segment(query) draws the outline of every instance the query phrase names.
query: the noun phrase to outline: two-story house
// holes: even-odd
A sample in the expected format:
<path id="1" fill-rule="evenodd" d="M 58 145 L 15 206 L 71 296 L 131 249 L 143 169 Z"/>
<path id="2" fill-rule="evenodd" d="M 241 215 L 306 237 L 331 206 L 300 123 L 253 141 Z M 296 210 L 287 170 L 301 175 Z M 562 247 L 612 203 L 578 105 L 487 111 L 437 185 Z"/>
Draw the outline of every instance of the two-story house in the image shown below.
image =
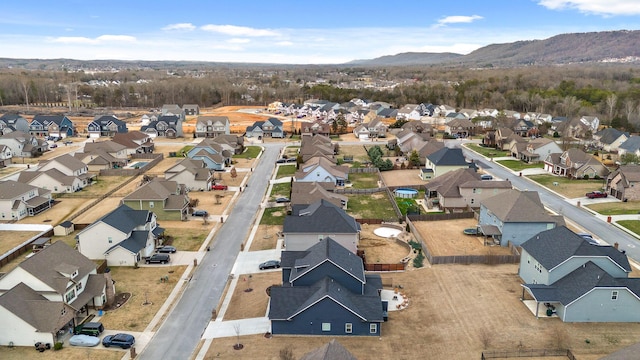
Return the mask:
<path id="1" fill-rule="evenodd" d="M 127 154 L 130 155 L 140 153 L 153 153 L 154 149 L 154 144 L 153 140 L 149 135 L 139 131 L 131 131 L 124 133 L 117 133 L 113 136 L 112 141 L 119 144 L 124 146 L 127 150 Z"/>
<path id="2" fill-rule="evenodd" d="M 425 168 L 428 171 L 421 170 L 420 175 L 424 181 L 426 180 L 438 177 L 448 172 L 463 168 L 469 168 L 471 164 L 467 162 L 462 152 L 462 149 L 444 147 L 426 157 Z"/>
<path id="3" fill-rule="evenodd" d="M 385 319 L 385 304 L 381 299 L 382 282 L 379 274 L 365 274 L 362 259 L 329 237 L 324 237 L 315 241 L 314 245 L 304 250 L 287 250 L 282 252 L 282 286 L 272 286 L 270 290 L 269 317 L 273 334 L 306 335 L 381 336 L 381 325 Z"/>
<path id="4" fill-rule="evenodd" d="M 525 150 L 519 153 L 519 157 L 522 161 L 531 163 L 544 161 L 550 154 L 555 153 L 561 153 L 562 151 L 560 147 L 556 142 L 551 139 L 540 137 L 542 138 L 536 138 L 529 141 L 526 144 Z"/>
<path id="5" fill-rule="evenodd" d="M 13 158 L 18 157 L 26 157 L 30 158 L 39 156 L 48 150 L 48 143 L 43 139 L 39 139 L 27 133 L 20 131 L 12 131 L 14 132 L 7 133 L 0 136 L 0 145 L 5 146 L 8 150 Z"/>
<path id="6" fill-rule="evenodd" d="M 88 166 L 81 161 L 68 154 L 65 154 L 50 160 L 44 161 L 39 164 L 38 168 L 31 171 L 21 171 L 17 181 L 51 191 L 53 193 L 72 193 L 78 191 L 91 184 L 93 176 L 88 171 Z"/>
<path id="7" fill-rule="evenodd" d="M 620 145 L 621 145 L 628 140 L 630 136 L 629 132 L 623 132 L 617 129 L 613 128 L 605 128 L 593 134 L 593 138 L 595 145 L 603 150 L 608 152 L 612 151 L 617 151 Z"/>
<path id="8" fill-rule="evenodd" d="M 608 168 L 599 160 L 595 157 L 577 148 L 572 148 L 560 154 L 556 153 L 549 154 L 544 161 L 544 169 L 550 173 L 575 179 L 592 178 L 605 178 L 609 173 Z"/>
<path id="9" fill-rule="evenodd" d="M 98 274 L 95 263 L 73 249 L 62 241 L 57 241 L 20 263 L 12 270 L 0 278 L 0 316 L 3 320 L 3 324 L 0 328 L 0 342 L 17 346 L 33 346 L 35 342 L 52 343 L 60 341 L 60 337 L 76 326 L 76 318 L 82 318 L 88 315 L 88 308 L 101 309 L 107 302 L 109 294 L 115 294 L 114 284 L 109 275 Z"/>
<path id="10" fill-rule="evenodd" d="M 284 130 L 282 122 L 276 118 L 270 118 L 265 121 L 256 121 L 252 125 L 247 127 L 244 135 L 248 138 L 254 138 L 261 139 L 264 137 L 279 138 L 283 138 L 286 136 L 286 132 Z"/>
<path id="11" fill-rule="evenodd" d="M 538 318 L 544 310 L 547 316 L 557 315 L 563 322 L 640 322 L 640 278 L 630 278 L 631 267 L 625 254 L 613 246 L 594 245 L 565 227 L 561 226 L 535 235 L 522 244 L 522 250 L 519 273 L 524 283 L 522 297 L 523 301 L 527 302 L 529 297 L 533 299 L 533 312 Z"/>
<path id="12" fill-rule="evenodd" d="M 343 186 L 348 179 L 349 167 L 337 165 L 332 161 L 322 156 L 318 156 L 310 159 L 299 166 L 299 170 L 294 175 L 295 181 L 302 182 L 326 182 L 334 184 L 336 186 Z"/>
<path id="13" fill-rule="evenodd" d="M 230 122 L 228 117 L 224 116 L 198 116 L 196 123 L 195 136 L 201 138 L 205 137 L 208 138 L 214 138 L 220 135 L 230 135 Z"/>
<path id="14" fill-rule="evenodd" d="M 214 183 L 214 174 L 213 170 L 207 168 L 203 160 L 199 160 L 186 158 L 171 167 L 164 172 L 164 176 L 166 180 L 171 180 L 183 185 L 187 189 L 192 191 L 197 190 L 206 190 L 210 189 Z"/>
<path id="15" fill-rule="evenodd" d="M 159 220 L 186 220 L 188 216 L 187 212 L 189 203 L 189 198 L 182 184 L 171 180 L 165 180 L 154 178 L 153 180 L 143 185 L 122 199 L 122 204 L 136 210 L 145 210 L 152 211 Z"/>
<path id="16" fill-rule="evenodd" d="M 178 116 L 173 114 L 169 115 L 160 115 L 156 120 L 150 121 L 148 125 L 141 126 L 140 130 L 148 135 L 153 138 L 158 137 L 175 138 L 183 136 L 183 117 Z"/>
<path id="17" fill-rule="evenodd" d="M 90 138 L 108 137 L 112 137 L 118 133 L 125 133 L 128 131 L 126 122 L 119 119 L 114 115 L 99 115 L 94 118 L 94 120 L 87 125 L 87 131 Z"/>
<path id="18" fill-rule="evenodd" d="M 36 115 L 32 120 L 29 127 L 30 134 L 37 137 L 45 137 L 47 136 L 59 138 L 63 138 L 74 135 L 74 126 L 72 121 L 67 117 L 63 115 Z"/>
<path id="19" fill-rule="evenodd" d="M 135 210 L 125 205 L 121 205 L 79 232 L 76 237 L 78 251 L 89 259 L 106 259 L 109 266 L 133 266 L 143 259 L 152 255 L 164 230 L 158 226 L 155 213 L 147 210 Z"/>
<path id="20" fill-rule="evenodd" d="M 611 195 L 623 201 L 640 201 L 640 165 L 634 164 L 632 165 L 621 165 L 614 171 L 608 175 L 606 182 L 606 192 Z"/>
<path id="21" fill-rule="evenodd" d="M 50 209 L 53 201 L 51 195 L 51 191 L 36 187 L 31 185 L 25 184 L 12 180 L 0 181 L 0 221 L 17 220 L 23 219 L 27 216 L 33 216 Z"/>
<path id="22" fill-rule="evenodd" d="M 19 114 L 15 113 L 4 113 L 0 118 L 0 132 L 2 134 L 14 131 L 19 131 L 27 133 L 29 132 L 29 121 L 25 118 Z"/>
<path id="23" fill-rule="evenodd" d="M 201 160 L 206 164 L 207 168 L 217 171 L 225 170 L 224 167 L 231 164 L 231 158 L 233 153 L 228 150 L 225 150 L 222 145 L 218 144 L 214 139 L 205 138 L 199 143 L 187 152 L 187 157 L 191 159 Z"/>

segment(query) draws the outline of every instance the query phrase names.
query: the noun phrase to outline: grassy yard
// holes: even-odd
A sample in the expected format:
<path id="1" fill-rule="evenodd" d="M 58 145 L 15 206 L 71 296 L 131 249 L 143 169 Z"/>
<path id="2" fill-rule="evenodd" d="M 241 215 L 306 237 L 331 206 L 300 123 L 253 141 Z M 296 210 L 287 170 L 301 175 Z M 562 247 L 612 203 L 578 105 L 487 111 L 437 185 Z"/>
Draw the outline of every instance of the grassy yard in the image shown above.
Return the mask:
<path id="1" fill-rule="evenodd" d="M 640 220 L 621 220 L 616 223 L 631 231 L 636 234 L 640 234 Z"/>
<path id="2" fill-rule="evenodd" d="M 59 197 L 62 198 L 85 197 L 98 197 L 120 185 L 131 178 L 128 176 L 99 176 L 95 182 L 93 182 L 91 186 L 88 186 L 77 192 L 61 194 Z"/>
<path id="3" fill-rule="evenodd" d="M 489 147 L 485 147 L 475 144 L 467 144 L 466 146 L 467 148 L 484 156 L 489 158 L 494 157 L 499 157 L 510 156 L 510 155 L 509 151 L 501 150 Z"/>
<path id="4" fill-rule="evenodd" d="M 270 196 L 270 201 L 274 201 L 278 197 L 290 197 L 291 189 L 291 183 L 289 182 L 285 182 L 287 183 L 283 183 L 273 184 L 272 190 Z"/>
<path id="5" fill-rule="evenodd" d="M 247 146 L 244 152 L 240 154 L 233 155 L 233 158 L 239 159 L 237 158 L 249 159 L 247 158 L 255 159 L 261 151 L 261 147 L 257 146 Z"/>
<path id="6" fill-rule="evenodd" d="M 415 212 L 419 211 L 420 207 L 416 202 L 415 200 L 407 198 L 395 198 L 395 200 L 400 210 L 403 215 L 406 215 L 408 210 Z"/>
<path id="7" fill-rule="evenodd" d="M 272 208 L 266 208 L 260 221 L 260 225 L 282 225 L 284 221 L 285 215 L 286 217 L 286 212 L 284 207 L 276 207 Z"/>
<path id="8" fill-rule="evenodd" d="M 197 251 L 203 243 L 211 229 L 212 225 L 204 226 L 204 225 L 199 228 L 175 228 L 167 227 L 165 230 L 165 235 L 171 237 L 171 241 L 170 244 L 176 247 L 180 251 Z"/>
<path id="9" fill-rule="evenodd" d="M 369 219 L 396 219 L 397 216 L 390 202 L 389 202 L 385 193 L 377 193 L 370 195 L 347 195 L 348 199 L 348 207 L 347 212 L 352 216 L 356 218 Z"/>
<path id="10" fill-rule="evenodd" d="M 289 164 L 283 165 L 285 164 L 281 164 L 278 166 L 278 170 L 276 174 L 276 179 L 279 179 L 285 177 L 293 176 L 297 170 L 297 168 L 295 164 Z"/>
<path id="11" fill-rule="evenodd" d="M 300 147 L 298 146 L 287 146 L 284 151 L 284 155 L 285 155 L 289 158 L 294 158 L 298 156 L 298 154 Z"/>
<path id="12" fill-rule="evenodd" d="M 603 215 L 615 215 L 640 214 L 640 202 L 636 201 L 631 201 L 627 202 L 601 203 L 586 205 L 586 207 Z"/>
<path id="13" fill-rule="evenodd" d="M 354 189 L 370 189 L 378 187 L 378 177 L 376 173 L 350 173 L 349 176 L 349 181 L 351 182 Z"/>
<path id="14" fill-rule="evenodd" d="M 519 171 L 525 169 L 534 168 L 538 168 L 542 169 L 544 167 L 544 163 L 534 163 L 532 164 L 523 162 L 519 160 L 499 160 L 498 163 L 514 171 Z"/>
<path id="15" fill-rule="evenodd" d="M 602 180 L 581 180 L 571 179 L 564 177 L 560 177 L 549 175 L 531 175 L 533 176 L 528 176 L 528 178 L 566 197 L 571 198 L 584 197 L 586 193 L 595 190 L 601 189 L 603 182 Z M 557 182 L 557 186 L 553 184 Z"/>
<path id="16" fill-rule="evenodd" d="M 175 153 L 179 157 L 184 157 L 186 153 L 190 151 L 190 150 L 195 147 L 192 145 L 189 145 L 185 146 Z"/>
<path id="17" fill-rule="evenodd" d="M 344 157 L 345 155 L 349 155 L 353 156 L 354 161 L 368 161 L 369 159 L 368 155 L 363 145 L 345 145 L 339 147 L 338 157 Z"/>

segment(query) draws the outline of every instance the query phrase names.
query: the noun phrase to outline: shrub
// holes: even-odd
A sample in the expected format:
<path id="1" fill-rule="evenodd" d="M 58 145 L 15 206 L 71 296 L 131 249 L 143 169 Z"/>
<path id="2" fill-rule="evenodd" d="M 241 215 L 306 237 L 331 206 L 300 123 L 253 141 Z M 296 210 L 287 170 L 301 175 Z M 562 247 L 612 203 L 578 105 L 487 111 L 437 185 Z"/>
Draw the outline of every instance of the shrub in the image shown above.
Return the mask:
<path id="1" fill-rule="evenodd" d="M 54 345 L 54 350 L 61 350 L 63 347 L 63 343 L 61 342 L 56 342 Z"/>
<path id="2" fill-rule="evenodd" d="M 423 261 L 425 257 L 421 251 L 414 259 L 413 261 L 413 265 L 415 268 L 419 268 L 423 267 Z"/>

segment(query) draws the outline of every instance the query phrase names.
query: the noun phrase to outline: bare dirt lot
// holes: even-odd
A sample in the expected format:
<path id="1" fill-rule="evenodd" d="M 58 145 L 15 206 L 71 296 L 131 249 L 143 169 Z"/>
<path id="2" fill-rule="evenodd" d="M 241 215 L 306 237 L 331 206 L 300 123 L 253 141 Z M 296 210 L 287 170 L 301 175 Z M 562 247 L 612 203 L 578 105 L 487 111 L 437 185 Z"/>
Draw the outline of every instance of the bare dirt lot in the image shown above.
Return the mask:
<path id="1" fill-rule="evenodd" d="M 427 184 L 427 181 L 422 180 L 419 176 L 419 169 L 411 169 L 409 170 L 400 170 L 384 171 L 380 173 L 386 185 L 391 187 L 396 186 L 421 185 Z"/>
<path id="2" fill-rule="evenodd" d="M 282 274 L 279 270 L 274 272 L 270 272 L 247 275 L 241 275 L 230 302 L 229 307 L 223 318 L 225 321 L 257 317 L 262 317 L 266 315 L 269 298 L 266 292 L 267 287 L 274 285 L 282 285 Z M 251 289 L 251 291 L 246 290 Z"/>
<path id="3" fill-rule="evenodd" d="M 382 226 L 379 225 L 371 225 L 363 224 L 360 236 L 360 241 L 358 245 L 358 250 L 364 250 L 367 262 L 367 263 L 371 264 L 375 263 L 394 264 L 400 263 L 403 258 L 411 255 L 411 248 L 407 243 L 394 239 L 381 237 L 374 234 L 374 230 Z"/>
<path id="4" fill-rule="evenodd" d="M 274 249 L 276 248 L 278 238 L 277 233 L 283 230 L 281 225 L 259 225 L 250 246 L 250 251 L 256 251 Z"/>
<path id="5" fill-rule="evenodd" d="M 477 224 L 477 220 L 473 219 L 463 219 L 459 220 L 429 221 L 417 221 L 413 222 L 422 237 L 425 241 L 430 253 L 435 256 L 464 255 L 509 255 L 511 254 L 508 248 L 499 246 L 484 246 L 482 237 L 471 236 L 463 234 L 464 228 L 475 228 Z"/>
<path id="6" fill-rule="evenodd" d="M 392 278 L 389 282 L 403 287 L 402 291 L 409 297 L 409 307 L 404 310 L 389 312 L 389 321 L 382 324 L 382 337 L 339 337 L 338 341 L 359 359 L 383 359 L 478 359 L 482 350 L 496 349 L 571 348 L 578 360 L 594 360 L 606 354 L 636 342 L 640 332 L 640 324 L 575 324 L 563 323 L 556 318 L 537 318 L 518 300 L 522 292 L 517 274 L 518 265 L 438 265 L 427 268 L 399 273 L 383 274 L 384 278 Z M 296 358 L 329 341 L 330 337 L 311 337 L 277 336 L 266 338 L 261 335 L 240 337 L 240 342 L 246 347 L 238 352 L 231 347 L 237 341 L 235 337 L 214 340 L 207 354 L 207 359 L 231 357 L 241 359 L 280 359 L 279 351 L 290 345 Z M 266 307 L 259 310 L 250 310 L 252 315 L 266 312 Z M 258 278 L 254 278 L 251 287 L 258 288 Z"/>

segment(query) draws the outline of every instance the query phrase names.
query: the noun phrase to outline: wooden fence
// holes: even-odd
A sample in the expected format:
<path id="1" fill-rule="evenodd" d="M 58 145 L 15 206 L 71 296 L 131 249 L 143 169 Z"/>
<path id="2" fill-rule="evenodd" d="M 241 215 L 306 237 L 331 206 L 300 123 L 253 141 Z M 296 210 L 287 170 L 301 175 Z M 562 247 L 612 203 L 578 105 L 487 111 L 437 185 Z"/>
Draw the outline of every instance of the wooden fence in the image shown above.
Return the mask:
<path id="1" fill-rule="evenodd" d="M 31 251 L 33 247 L 32 243 L 36 240 L 42 237 L 53 237 L 53 229 L 49 230 L 34 236 L 29 239 L 20 245 L 1 255 L 0 258 L 0 268 L 17 258 L 22 256 L 25 253 Z"/>
<path id="2" fill-rule="evenodd" d="M 380 172 L 378 168 L 372 167 L 363 167 L 361 168 L 351 168 L 349 169 L 349 173 L 378 173 L 379 176 Z"/>
<path id="3" fill-rule="evenodd" d="M 149 159 L 150 161 L 144 166 L 137 169 L 127 169 L 123 168 L 117 169 L 101 169 L 99 173 L 100 176 L 129 176 L 134 177 L 142 174 L 151 170 L 155 166 L 162 161 L 164 157 L 163 154 L 157 154 L 153 153 L 151 154 L 133 154 L 131 157 L 132 160 Z"/>
<path id="4" fill-rule="evenodd" d="M 571 360 L 576 360 L 575 356 L 572 353 L 569 349 L 514 349 L 510 350 L 501 350 L 483 351 L 481 355 L 481 360 L 490 359 L 503 358 L 526 357 L 540 357 L 561 356 L 565 356 Z"/>
<path id="5" fill-rule="evenodd" d="M 343 194 L 372 194 L 386 191 L 386 189 L 382 188 L 359 189 L 349 188 L 345 188 L 343 189 L 336 189 L 335 188 L 334 193 Z"/>
<path id="6" fill-rule="evenodd" d="M 376 263 L 374 264 L 365 264 L 365 271 L 375 271 L 379 272 L 398 271 L 404 271 L 406 267 L 406 263 L 388 264 L 380 264 Z"/>
<path id="7" fill-rule="evenodd" d="M 407 216 L 410 220 L 415 221 L 430 221 L 449 220 L 468 219 L 476 217 L 474 212 L 461 212 L 459 213 L 443 213 L 431 214 L 409 215 Z"/>

